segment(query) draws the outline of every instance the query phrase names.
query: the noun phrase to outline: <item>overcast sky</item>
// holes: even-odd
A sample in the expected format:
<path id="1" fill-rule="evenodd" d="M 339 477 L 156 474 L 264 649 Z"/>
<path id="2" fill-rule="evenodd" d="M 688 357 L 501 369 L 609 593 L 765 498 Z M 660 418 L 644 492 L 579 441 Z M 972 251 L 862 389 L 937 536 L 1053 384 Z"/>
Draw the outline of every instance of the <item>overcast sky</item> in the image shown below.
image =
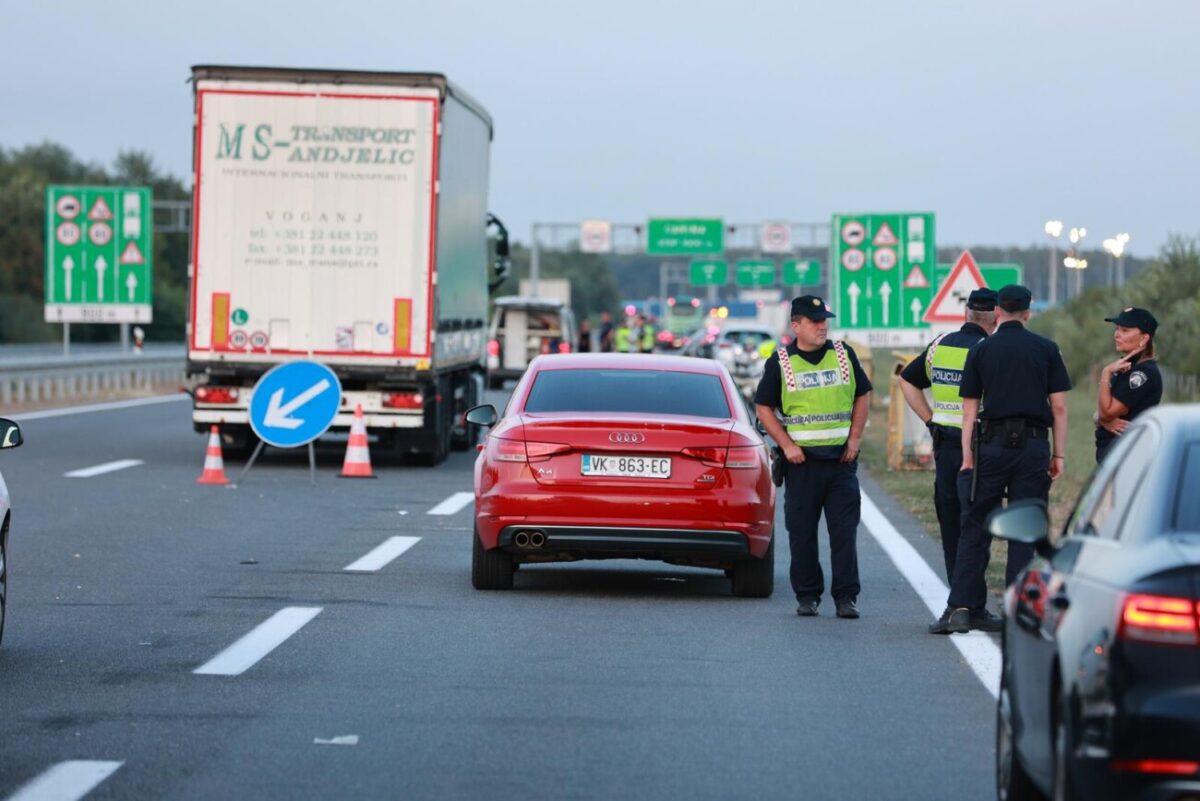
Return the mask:
<path id="1" fill-rule="evenodd" d="M 942 244 L 1025 244 L 1044 241 L 1043 222 L 1053 216 L 1088 228 L 1091 243 L 1125 230 L 1134 254 L 1155 253 L 1170 233 L 1200 234 L 1200 57 L 1200 3 L 1192 0 L 1028 0 L 1017 2 L 905 0 L 742 2 L 409 2 L 207 0 L 203 3 L 45 0 L 39 3 L 0 1 L 0 147 L 56 140 L 83 158 L 109 164 L 122 147 L 149 151 L 162 168 L 186 178 L 191 167 L 189 66 L 197 63 L 441 71 L 481 101 L 496 119 L 491 206 L 524 241 L 532 221 L 572 221 L 590 217 L 637 223 L 650 216 L 712 215 L 734 222 L 827 221 L 833 212 L 933 210 Z"/>

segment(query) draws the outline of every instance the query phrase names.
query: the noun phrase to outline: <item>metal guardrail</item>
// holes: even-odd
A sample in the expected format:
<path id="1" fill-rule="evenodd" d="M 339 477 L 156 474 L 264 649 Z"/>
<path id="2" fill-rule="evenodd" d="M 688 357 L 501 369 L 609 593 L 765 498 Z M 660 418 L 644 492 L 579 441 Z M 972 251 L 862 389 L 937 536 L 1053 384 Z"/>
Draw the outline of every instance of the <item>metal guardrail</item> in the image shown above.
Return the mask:
<path id="1" fill-rule="evenodd" d="M 86 399 L 107 393 L 157 389 L 167 386 L 181 386 L 185 380 L 183 355 L 153 356 L 128 354 L 116 357 L 100 358 L 92 356 L 84 360 L 44 360 L 39 364 L 0 364 L 0 406 L 58 400 Z"/>

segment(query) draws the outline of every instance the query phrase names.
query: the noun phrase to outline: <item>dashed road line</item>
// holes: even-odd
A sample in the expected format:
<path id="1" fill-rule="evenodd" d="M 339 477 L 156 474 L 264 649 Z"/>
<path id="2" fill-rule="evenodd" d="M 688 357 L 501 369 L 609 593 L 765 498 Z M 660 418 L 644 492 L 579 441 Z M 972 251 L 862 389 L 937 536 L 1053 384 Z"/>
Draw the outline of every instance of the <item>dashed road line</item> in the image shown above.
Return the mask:
<path id="1" fill-rule="evenodd" d="M 8 801 L 75 801 L 82 798 L 121 767 L 122 761 L 75 760 L 58 763 L 20 788 Z"/>
<path id="2" fill-rule="evenodd" d="M 441 515 L 445 516 L 452 515 L 456 513 L 469 504 L 473 502 L 474 496 L 473 492 L 456 492 L 428 511 L 429 515 Z"/>
<path id="3" fill-rule="evenodd" d="M 174 393 L 167 395 L 70 407 L 21 413 L 9 415 L 10 419 L 19 422 L 89 413 L 124 409 L 186 400 L 190 401 L 190 397 L 183 393 Z"/>
<path id="4" fill-rule="evenodd" d="M 63 477 L 74 478 L 88 478 L 133 467 L 144 464 L 143 460 L 133 459 L 123 459 L 65 473 Z"/>
<path id="5" fill-rule="evenodd" d="M 193 670 L 194 674 L 232 676 L 239 675 L 258 662 L 314 618 L 322 611 L 323 607 L 287 607 L 279 611 L 200 667 Z"/>
<path id="6" fill-rule="evenodd" d="M 939 617 L 945 608 L 949 590 L 934 571 L 909 542 L 896 529 L 864 491 L 863 491 L 861 520 L 901 573 L 912 586 L 935 618 Z M 968 634 L 945 635 L 959 651 L 978 678 L 993 697 L 998 697 L 1002 657 L 1000 650 L 991 637 L 982 632 L 973 631 Z"/>
<path id="7" fill-rule="evenodd" d="M 393 536 L 360 558 L 344 568 L 344 571 L 355 572 L 373 572 L 378 571 L 419 542 L 421 538 L 412 536 Z"/>

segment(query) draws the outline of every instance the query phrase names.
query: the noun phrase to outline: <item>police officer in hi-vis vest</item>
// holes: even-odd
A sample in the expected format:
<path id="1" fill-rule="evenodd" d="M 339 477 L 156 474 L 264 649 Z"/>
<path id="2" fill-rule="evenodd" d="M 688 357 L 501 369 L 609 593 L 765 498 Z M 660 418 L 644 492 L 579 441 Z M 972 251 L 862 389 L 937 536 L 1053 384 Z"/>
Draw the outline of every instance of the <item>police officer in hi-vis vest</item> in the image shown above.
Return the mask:
<path id="1" fill-rule="evenodd" d="M 768 435 L 778 444 L 788 465 L 785 476 L 785 516 L 791 552 L 790 579 L 798 602 L 797 615 L 816 616 L 825 581 L 819 560 L 818 525 L 823 511 L 831 542 L 832 581 L 830 587 L 838 618 L 858 618 L 857 597 L 860 591 L 856 545 L 861 503 L 857 471 L 857 459 L 872 387 L 853 350 L 843 342 L 828 341 L 828 319 L 834 317 L 820 297 L 805 295 L 792 300 L 790 327 L 795 339 L 790 346 L 776 350 L 767 360 L 755 397 L 757 415 Z"/>
<path id="2" fill-rule="evenodd" d="M 935 338 L 918 357 L 908 364 L 900 374 L 900 388 L 908 405 L 927 426 L 933 438 L 935 467 L 934 503 L 940 529 L 947 579 L 951 582 L 961 528 L 962 510 L 957 491 L 957 478 L 963 459 L 961 436 L 963 403 L 959 393 L 962 371 L 969 349 L 992 333 L 995 328 L 996 291 L 984 288 L 971 292 L 966 305 L 966 322 L 960 329 Z M 933 408 L 926 401 L 923 389 L 931 389 Z"/>

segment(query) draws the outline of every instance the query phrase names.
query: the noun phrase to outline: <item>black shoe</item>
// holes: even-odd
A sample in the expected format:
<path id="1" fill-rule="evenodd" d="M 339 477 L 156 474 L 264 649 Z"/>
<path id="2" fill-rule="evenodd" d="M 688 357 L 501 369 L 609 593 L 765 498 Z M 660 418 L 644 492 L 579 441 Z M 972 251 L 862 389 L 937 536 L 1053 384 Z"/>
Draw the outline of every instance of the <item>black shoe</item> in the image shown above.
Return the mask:
<path id="1" fill-rule="evenodd" d="M 928 629 L 930 633 L 935 634 L 968 633 L 970 629 L 970 614 L 968 608 L 953 608 L 948 606 L 938 621 L 930 625 Z"/>
<path id="2" fill-rule="evenodd" d="M 800 616 L 815 616 L 818 614 L 819 598 L 803 598 L 798 601 L 796 613 Z"/>
<path id="3" fill-rule="evenodd" d="M 856 604 L 856 599 L 851 598 L 836 600 L 836 614 L 838 618 L 852 619 L 856 619 L 860 617 L 859 611 Z"/>
<path id="4" fill-rule="evenodd" d="M 969 615 L 969 626 L 971 630 L 997 633 L 1002 631 L 1004 627 L 1004 619 L 992 613 L 985 608 L 979 613 Z"/>

